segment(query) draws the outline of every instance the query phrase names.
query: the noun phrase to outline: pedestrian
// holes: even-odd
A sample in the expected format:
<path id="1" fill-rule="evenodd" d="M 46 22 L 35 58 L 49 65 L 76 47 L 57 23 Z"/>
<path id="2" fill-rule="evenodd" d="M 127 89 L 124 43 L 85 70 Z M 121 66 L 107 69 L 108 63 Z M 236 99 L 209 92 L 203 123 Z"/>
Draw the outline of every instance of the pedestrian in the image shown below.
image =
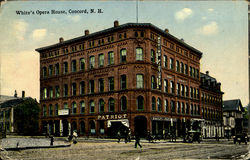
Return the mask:
<path id="1" fill-rule="evenodd" d="M 140 144 L 140 138 L 139 133 L 136 132 L 135 135 L 135 147 L 136 149 L 138 144 L 139 145 L 141 149 L 142 147 Z"/>
<path id="2" fill-rule="evenodd" d="M 120 144 L 121 135 L 119 130 L 117 133 L 118 144 L 119 142 Z"/>
<path id="3" fill-rule="evenodd" d="M 128 140 L 128 132 L 126 128 L 124 132 L 124 138 L 126 144 Z"/>
<path id="4" fill-rule="evenodd" d="M 131 131 L 129 127 L 128 134 L 128 142 L 131 142 Z"/>
<path id="5" fill-rule="evenodd" d="M 50 140 L 50 145 L 53 146 L 54 138 L 54 136 L 52 135 L 49 136 Z"/>
<path id="6" fill-rule="evenodd" d="M 76 144 L 77 143 L 77 139 L 78 135 L 77 136 L 77 131 L 73 131 L 73 143 Z"/>

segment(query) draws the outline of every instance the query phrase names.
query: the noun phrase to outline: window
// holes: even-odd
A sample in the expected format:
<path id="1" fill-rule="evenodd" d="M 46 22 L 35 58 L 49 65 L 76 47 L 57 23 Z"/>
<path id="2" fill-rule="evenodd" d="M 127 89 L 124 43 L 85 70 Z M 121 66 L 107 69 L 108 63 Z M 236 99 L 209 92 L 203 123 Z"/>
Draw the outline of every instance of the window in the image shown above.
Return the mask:
<path id="1" fill-rule="evenodd" d="M 66 84 L 64 84 L 63 96 L 66 97 L 68 96 L 68 85 Z"/>
<path id="2" fill-rule="evenodd" d="M 85 82 L 83 81 L 81 82 L 80 83 L 80 93 L 81 95 L 85 94 Z"/>
<path id="3" fill-rule="evenodd" d="M 52 76 L 53 72 L 53 66 L 51 64 L 49 67 L 49 76 Z"/>
<path id="4" fill-rule="evenodd" d="M 93 100 L 91 100 L 89 104 L 90 108 L 90 113 L 94 113 L 95 111 L 95 105 Z"/>
<path id="5" fill-rule="evenodd" d="M 157 101 L 157 107 L 158 111 L 162 111 L 162 102 L 160 98 L 158 98 Z"/>
<path id="6" fill-rule="evenodd" d="M 43 90 L 43 99 L 46 99 L 47 97 L 47 89 L 45 87 Z"/>
<path id="7" fill-rule="evenodd" d="M 108 53 L 108 64 L 110 65 L 114 64 L 114 52 L 112 51 Z"/>
<path id="8" fill-rule="evenodd" d="M 191 115 L 193 115 L 193 104 L 191 104 Z"/>
<path id="9" fill-rule="evenodd" d="M 197 114 L 200 115 L 200 105 L 198 105 L 197 108 Z"/>
<path id="10" fill-rule="evenodd" d="M 125 96 L 124 95 L 121 99 L 121 111 L 126 111 L 127 109 L 127 101 Z"/>
<path id="11" fill-rule="evenodd" d="M 177 95 L 180 95 L 180 85 L 181 84 L 177 83 L 176 90 Z"/>
<path id="12" fill-rule="evenodd" d="M 89 83 L 89 93 L 94 93 L 94 80 L 90 80 Z"/>
<path id="13" fill-rule="evenodd" d="M 196 69 L 196 78 L 199 79 L 199 71 L 200 70 Z"/>
<path id="14" fill-rule="evenodd" d="M 59 86 L 56 86 L 55 89 L 55 94 L 56 98 L 60 97 L 60 90 Z"/>
<path id="15" fill-rule="evenodd" d="M 152 111 L 155 111 L 156 109 L 156 101 L 155 97 L 152 97 Z"/>
<path id="16" fill-rule="evenodd" d="M 125 32 L 124 34 L 124 38 L 127 38 L 127 34 Z"/>
<path id="17" fill-rule="evenodd" d="M 184 102 L 181 103 L 181 109 L 183 115 L 185 112 L 184 106 Z"/>
<path id="18" fill-rule="evenodd" d="M 193 97 L 196 98 L 196 90 L 197 89 L 193 88 Z"/>
<path id="19" fill-rule="evenodd" d="M 76 72 L 76 60 L 72 60 L 71 66 L 72 68 L 72 72 Z"/>
<path id="20" fill-rule="evenodd" d="M 187 74 L 188 74 L 188 67 L 186 63 L 184 66 L 184 73 Z"/>
<path id="21" fill-rule="evenodd" d="M 68 63 L 66 62 L 63 63 L 64 74 L 68 73 Z"/>
<path id="22" fill-rule="evenodd" d="M 47 75 L 47 68 L 45 67 L 43 67 L 43 77 L 45 78 Z"/>
<path id="23" fill-rule="evenodd" d="M 186 103 L 186 114 L 189 114 L 189 105 L 190 104 Z"/>
<path id="24" fill-rule="evenodd" d="M 99 111 L 100 113 L 104 112 L 104 101 L 105 100 L 101 99 L 99 101 Z"/>
<path id="25" fill-rule="evenodd" d="M 185 85 L 181 84 L 181 96 L 184 96 L 184 86 Z"/>
<path id="26" fill-rule="evenodd" d="M 57 117 L 59 108 L 58 104 L 55 104 L 55 114 Z"/>
<path id="27" fill-rule="evenodd" d="M 164 82 L 164 92 L 167 93 L 168 93 L 168 80 L 165 79 Z"/>
<path id="28" fill-rule="evenodd" d="M 47 114 L 47 110 L 46 105 L 43 105 L 43 116 L 45 117 Z"/>
<path id="29" fill-rule="evenodd" d="M 155 76 L 152 76 L 151 79 L 151 87 L 152 89 L 156 89 L 156 81 Z"/>
<path id="30" fill-rule="evenodd" d="M 55 75 L 59 75 L 59 63 L 58 63 L 56 64 L 55 65 Z"/>
<path id="31" fill-rule="evenodd" d="M 175 102 L 173 100 L 170 102 L 171 112 L 175 113 Z"/>
<path id="32" fill-rule="evenodd" d="M 142 30 L 141 35 L 141 37 L 144 37 L 144 32 Z"/>
<path id="33" fill-rule="evenodd" d="M 190 87 L 190 98 L 193 98 L 193 89 L 194 88 Z"/>
<path id="34" fill-rule="evenodd" d="M 114 91 L 114 77 L 109 77 L 109 91 Z"/>
<path id="35" fill-rule="evenodd" d="M 99 92 L 104 92 L 104 79 L 102 78 L 100 79 L 99 80 Z"/>
<path id="36" fill-rule="evenodd" d="M 167 61 L 167 56 L 165 55 L 164 54 L 163 61 L 164 64 L 163 64 L 166 69 L 168 64 L 167 62 L 168 60 Z"/>
<path id="37" fill-rule="evenodd" d="M 64 103 L 64 109 L 68 109 L 68 104 L 66 103 Z"/>
<path id="38" fill-rule="evenodd" d="M 137 88 L 143 88 L 143 75 L 141 74 L 137 74 L 136 77 L 136 84 Z"/>
<path id="39" fill-rule="evenodd" d="M 181 113 L 180 102 L 177 102 L 177 113 L 180 114 Z"/>
<path id="40" fill-rule="evenodd" d="M 173 58 L 170 58 L 170 69 L 174 70 L 172 69 L 174 69 L 174 66 L 173 62 L 174 62 Z"/>
<path id="41" fill-rule="evenodd" d="M 49 98 L 53 98 L 53 88 L 51 87 L 49 87 Z"/>
<path id="42" fill-rule="evenodd" d="M 49 116 L 53 116 L 53 108 L 51 103 L 49 106 Z"/>
<path id="43" fill-rule="evenodd" d="M 126 89 L 126 75 L 121 75 L 121 88 L 122 90 Z"/>
<path id="44" fill-rule="evenodd" d="M 108 102 L 109 108 L 109 112 L 114 112 L 115 110 L 115 103 L 113 98 L 110 98 Z"/>
<path id="45" fill-rule="evenodd" d="M 180 69 L 181 73 L 184 73 L 184 66 L 183 62 L 181 62 Z"/>
<path id="46" fill-rule="evenodd" d="M 192 72 L 193 74 L 192 69 L 193 69 L 190 65 L 189 69 L 190 73 L 191 78 L 192 76 Z"/>
<path id="47" fill-rule="evenodd" d="M 151 50 L 151 62 L 154 63 L 155 63 L 155 56 L 156 58 L 155 52 L 152 48 Z"/>
<path id="48" fill-rule="evenodd" d="M 73 102 L 72 105 L 72 114 L 76 114 L 77 112 L 77 107 L 76 102 Z"/>
<path id="49" fill-rule="evenodd" d="M 169 100 L 165 99 L 164 108 L 165 106 L 165 112 L 169 112 L 168 107 L 168 101 Z"/>
<path id="50" fill-rule="evenodd" d="M 136 48 L 136 60 L 143 60 L 143 49 L 141 48 Z"/>
<path id="51" fill-rule="evenodd" d="M 104 54 L 99 54 L 99 67 L 103 67 L 104 65 Z"/>
<path id="52" fill-rule="evenodd" d="M 138 37 L 138 32 L 135 32 L 135 37 Z"/>
<path id="53" fill-rule="evenodd" d="M 85 113 L 85 103 L 86 102 L 82 101 L 80 103 L 80 110 L 81 114 Z"/>
<path id="54" fill-rule="evenodd" d="M 122 62 L 126 62 L 126 58 L 127 50 L 125 49 L 121 49 L 120 52 L 120 61 Z"/>
<path id="55" fill-rule="evenodd" d="M 95 65 L 95 57 L 94 56 L 90 56 L 90 69 L 93 69 Z"/>
<path id="56" fill-rule="evenodd" d="M 85 70 L 85 60 L 86 59 L 82 58 L 80 60 L 80 70 L 83 71 Z"/>
<path id="57" fill-rule="evenodd" d="M 176 60 L 176 71 L 179 72 L 180 72 L 180 65 L 178 60 Z"/>
<path id="58" fill-rule="evenodd" d="M 188 97 L 188 92 L 189 94 L 188 90 L 188 86 L 186 84 L 185 89 L 185 96 Z"/>
<path id="59" fill-rule="evenodd" d="M 72 83 L 72 96 L 76 96 L 76 83 Z"/>
<path id="60" fill-rule="evenodd" d="M 143 110 L 144 108 L 144 98 L 142 96 L 138 96 L 137 99 L 136 103 L 137 101 L 137 110 Z"/>
<path id="61" fill-rule="evenodd" d="M 192 69 L 192 74 L 195 79 L 195 68 Z"/>
<path id="62" fill-rule="evenodd" d="M 174 94 L 174 82 L 172 80 L 170 83 L 170 88 L 171 94 Z"/>

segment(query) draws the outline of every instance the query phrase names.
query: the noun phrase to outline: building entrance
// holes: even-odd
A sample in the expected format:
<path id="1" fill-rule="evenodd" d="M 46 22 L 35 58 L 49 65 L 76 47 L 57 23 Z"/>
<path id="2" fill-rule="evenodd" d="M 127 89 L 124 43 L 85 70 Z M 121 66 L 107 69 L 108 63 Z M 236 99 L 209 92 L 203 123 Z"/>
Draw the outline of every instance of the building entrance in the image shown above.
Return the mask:
<path id="1" fill-rule="evenodd" d="M 68 121 L 66 120 L 62 120 L 63 126 L 63 136 L 68 136 Z"/>
<path id="2" fill-rule="evenodd" d="M 117 137 L 117 132 L 120 131 L 121 136 L 124 136 L 125 130 L 128 130 L 128 127 L 124 126 L 126 125 L 123 125 L 121 121 L 114 121 L 116 122 L 111 122 L 111 125 L 108 129 L 108 136 L 111 137 Z"/>
<path id="3" fill-rule="evenodd" d="M 146 137 L 147 133 L 147 120 L 145 116 L 138 116 L 136 117 L 135 117 L 134 121 L 134 125 L 135 129 L 134 127 L 134 132 L 139 134 L 140 137 Z"/>

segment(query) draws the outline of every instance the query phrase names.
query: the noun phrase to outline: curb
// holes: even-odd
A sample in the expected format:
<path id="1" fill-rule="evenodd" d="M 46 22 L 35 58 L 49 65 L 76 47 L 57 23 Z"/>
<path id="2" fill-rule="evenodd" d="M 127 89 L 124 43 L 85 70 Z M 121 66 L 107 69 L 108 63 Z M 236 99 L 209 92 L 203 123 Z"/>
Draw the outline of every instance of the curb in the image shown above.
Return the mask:
<path id="1" fill-rule="evenodd" d="M 60 148 L 69 147 L 72 145 L 70 144 L 68 145 L 64 145 L 50 146 L 35 146 L 25 147 L 11 148 L 3 148 L 7 151 L 17 151 L 21 150 L 34 149 L 39 149 L 44 148 L 42 149 L 47 148 Z"/>

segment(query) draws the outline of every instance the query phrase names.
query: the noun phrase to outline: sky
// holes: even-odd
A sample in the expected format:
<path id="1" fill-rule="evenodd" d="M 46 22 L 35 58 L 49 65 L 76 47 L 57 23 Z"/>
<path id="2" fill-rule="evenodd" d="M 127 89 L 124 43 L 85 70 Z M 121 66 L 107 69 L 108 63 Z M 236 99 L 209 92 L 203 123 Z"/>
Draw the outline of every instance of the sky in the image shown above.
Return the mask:
<path id="1" fill-rule="evenodd" d="M 40 74 L 39 54 L 34 49 L 58 43 L 60 36 L 66 40 L 84 35 L 84 30 L 89 29 L 90 33 L 96 32 L 108 28 L 113 27 L 113 22 L 117 19 L 121 25 L 130 22 L 136 22 L 136 1 L 104 1 L 86 1 L 38 1 L 13 1 L 2 4 L 0 10 L 0 95 L 14 95 L 14 91 L 17 90 L 18 96 L 24 89 L 26 95 L 40 100 L 39 76 Z M 249 104 L 248 65 L 248 3 L 244 1 L 138 1 L 138 23 L 150 23 L 162 29 L 168 28 L 170 33 L 179 39 L 183 38 L 186 43 L 203 52 L 200 68 L 202 73 L 209 71 L 210 76 L 214 77 L 222 84 L 223 100 L 236 99 L 241 99 L 243 106 Z M 70 8 L 72 10 L 87 10 L 88 14 L 84 13 L 74 14 L 69 13 Z M 65 14 L 52 14 L 50 10 L 65 10 Z M 90 9 L 101 9 L 103 13 L 90 13 Z M 28 15 L 18 15 L 16 11 L 26 11 L 31 13 Z M 50 14 L 40 14 L 40 11 L 49 11 Z"/>

